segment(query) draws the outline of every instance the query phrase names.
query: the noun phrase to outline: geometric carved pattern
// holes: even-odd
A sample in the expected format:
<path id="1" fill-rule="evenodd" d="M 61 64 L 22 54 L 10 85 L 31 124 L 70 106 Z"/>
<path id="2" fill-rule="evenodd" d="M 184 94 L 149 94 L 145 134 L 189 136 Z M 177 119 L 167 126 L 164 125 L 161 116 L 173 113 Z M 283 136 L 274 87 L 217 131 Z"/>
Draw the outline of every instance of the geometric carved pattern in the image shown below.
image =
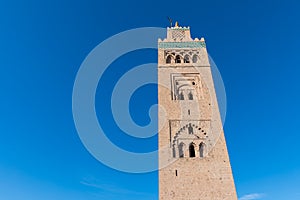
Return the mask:
<path id="1" fill-rule="evenodd" d="M 206 45 L 204 41 L 196 41 L 198 42 L 193 41 L 191 42 L 160 42 L 158 45 L 159 48 L 167 49 L 182 48 L 206 48 Z"/>
<path id="2" fill-rule="evenodd" d="M 172 39 L 175 40 L 179 39 L 180 41 L 185 38 L 185 31 L 183 30 L 173 30 L 172 33 Z"/>
<path id="3" fill-rule="evenodd" d="M 173 151 L 173 157 L 189 157 L 188 154 L 189 148 L 191 144 L 192 146 L 193 144 L 196 157 L 202 157 L 207 154 L 205 153 L 207 152 L 201 152 L 200 148 L 202 144 L 202 148 L 205 146 L 209 145 L 209 137 L 211 134 L 211 121 L 209 120 L 188 120 L 190 121 L 182 120 L 171 120 L 170 123 L 170 128 L 171 132 L 170 136 L 170 140 Z"/>
<path id="4" fill-rule="evenodd" d="M 202 92 L 200 74 L 198 73 L 172 73 L 171 76 L 172 100 L 194 100 L 201 99 L 202 97 Z"/>
<path id="5" fill-rule="evenodd" d="M 179 63 L 199 63 L 200 61 L 199 57 L 200 53 L 200 51 L 198 50 L 185 49 L 181 49 L 179 50 L 165 50 L 164 52 L 164 56 L 166 63 L 166 64 L 177 63 L 178 65 L 178 62 L 176 62 L 177 58 L 181 59 Z"/>

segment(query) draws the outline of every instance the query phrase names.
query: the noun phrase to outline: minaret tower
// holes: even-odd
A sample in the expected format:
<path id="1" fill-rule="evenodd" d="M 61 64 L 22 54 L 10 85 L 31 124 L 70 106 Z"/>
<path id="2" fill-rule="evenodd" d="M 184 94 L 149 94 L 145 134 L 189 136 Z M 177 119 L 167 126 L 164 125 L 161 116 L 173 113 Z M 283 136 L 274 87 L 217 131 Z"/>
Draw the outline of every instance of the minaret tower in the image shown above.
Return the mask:
<path id="1" fill-rule="evenodd" d="M 204 39 L 191 38 L 189 27 L 180 27 L 177 22 L 174 27 L 167 28 L 167 38 L 158 41 L 158 84 L 159 120 L 159 200 L 237 200 L 236 192 L 229 159 L 217 100 L 207 51 Z"/>

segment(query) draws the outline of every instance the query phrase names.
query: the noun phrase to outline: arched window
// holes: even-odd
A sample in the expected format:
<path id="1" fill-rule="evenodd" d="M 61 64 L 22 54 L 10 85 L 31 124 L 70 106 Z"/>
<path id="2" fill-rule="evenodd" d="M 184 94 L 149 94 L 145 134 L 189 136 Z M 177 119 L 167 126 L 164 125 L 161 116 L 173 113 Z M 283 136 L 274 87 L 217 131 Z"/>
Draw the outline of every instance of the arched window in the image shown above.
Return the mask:
<path id="1" fill-rule="evenodd" d="M 199 146 L 199 153 L 201 158 L 205 157 L 204 156 L 204 147 L 205 145 L 202 141 Z"/>
<path id="2" fill-rule="evenodd" d="M 193 63 L 197 63 L 198 62 L 198 58 L 197 55 L 193 55 L 193 59 L 192 57 Z"/>
<path id="3" fill-rule="evenodd" d="M 179 100 L 184 100 L 184 96 L 183 92 L 180 92 L 179 96 Z"/>
<path id="4" fill-rule="evenodd" d="M 184 157 L 184 143 L 180 143 L 179 146 L 179 157 L 182 158 Z"/>
<path id="5" fill-rule="evenodd" d="M 184 63 L 190 63 L 190 59 L 188 55 L 185 55 L 184 59 Z"/>
<path id="6" fill-rule="evenodd" d="M 166 63 L 171 63 L 172 58 L 170 54 L 168 57 L 167 55 Z"/>
<path id="7" fill-rule="evenodd" d="M 181 63 L 181 58 L 178 54 L 175 58 L 175 63 Z"/>
<path id="8" fill-rule="evenodd" d="M 193 100 L 193 96 L 192 92 L 189 92 L 188 97 L 189 100 Z"/>
<path id="9" fill-rule="evenodd" d="M 195 157 L 195 150 L 194 145 L 192 142 L 189 147 L 189 153 L 190 157 Z"/>

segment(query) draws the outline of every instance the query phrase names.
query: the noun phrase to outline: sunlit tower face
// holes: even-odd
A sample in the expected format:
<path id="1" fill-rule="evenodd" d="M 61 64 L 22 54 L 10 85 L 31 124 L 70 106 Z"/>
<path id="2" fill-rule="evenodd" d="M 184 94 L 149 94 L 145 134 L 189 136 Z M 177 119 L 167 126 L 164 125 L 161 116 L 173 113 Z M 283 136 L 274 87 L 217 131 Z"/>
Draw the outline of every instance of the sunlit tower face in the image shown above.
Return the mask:
<path id="1" fill-rule="evenodd" d="M 216 200 L 218 199 L 237 200 L 236 192 L 227 150 L 224 134 L 209 61 L 204 39 L 191 38 L 189 27 L 180 27 L 177 22 L 174 27 L 167 28 L 167 38 L 158 41 L 158 100 L 160 107 L 159 111 L 159 162 L 160 166 L 159 175 L 159 200 L 181 200 L 185 199 L 192 200 Z M 163 120 L 168 123 L 160 123 Z"/>

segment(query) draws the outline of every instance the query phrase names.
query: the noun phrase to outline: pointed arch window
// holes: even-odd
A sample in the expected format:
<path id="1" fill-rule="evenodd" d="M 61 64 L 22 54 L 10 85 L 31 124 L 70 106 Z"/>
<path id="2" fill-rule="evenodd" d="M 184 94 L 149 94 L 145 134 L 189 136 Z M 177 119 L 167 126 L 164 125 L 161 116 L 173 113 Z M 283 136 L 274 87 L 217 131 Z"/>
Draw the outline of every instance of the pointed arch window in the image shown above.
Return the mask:
<path id="1" fill-rule="evenodd" d="M 188 99 L 191 100 L 193 100 L 193 95 L 191 91 L 190 91 L 188 95 Z"/>
<path id="2" fill-rule="evenodd" d="M 171 55 L 168 55 L 166 61 L 166 63 L 171 63 L 172 58 Z"/>
<path id="3" fill-rule="evenodd" d="M 183 92 L 180 92 L 179 96 L 179 100 L 184 100 L 184 96 Z"/>
<path id="4" fill-rule="evenodd" d="M 175 58 L 175 63 L 181 63 L 181 58 L 178 54 Z"/>
<path id="5" fill-rule="evenodd" d="M 193 58 L 192 59 L 193 63 L 197 63 L 198 61 L 198 56 L 197 55 L 193 55 Z"/>
<path id="6" fill-rule="evenodd" d="M 195 148 L 193 143 L 192 142 L 189 146 L 189 156 L 191 157 L 195 157 Z"/>
<path id="7" fill-rule="evenodd" d="M 185 55 L 184 59 L 184 63 L 190 63 L 190 59 L 188 55 Z"/>
<path id="8" fill-rule="evenodd" d="M 184 143 L 180 143 L 179 146 L 179 157 L 182 158 L 184 157 Z"/>

